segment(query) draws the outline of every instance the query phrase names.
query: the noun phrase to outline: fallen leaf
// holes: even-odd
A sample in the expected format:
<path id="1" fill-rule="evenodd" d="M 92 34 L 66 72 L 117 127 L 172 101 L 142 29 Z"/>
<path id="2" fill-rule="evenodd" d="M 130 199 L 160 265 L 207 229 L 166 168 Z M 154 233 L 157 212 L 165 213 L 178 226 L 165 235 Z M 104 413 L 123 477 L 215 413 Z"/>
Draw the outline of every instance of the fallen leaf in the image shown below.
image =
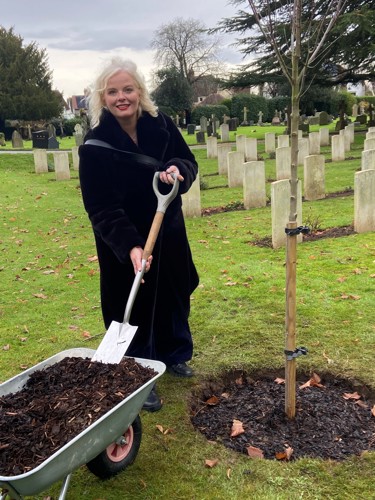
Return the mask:
<path id="1" fill-rule="evenodd" d="M 335 362 L 325 354 L 327 353 L 325 353 L 324 350 L 322 354 L 323 356 L 327 361 L 328 364 L 331 364 Z"/>
<path id="2" fill-rule="evenodd" d="M 217 459 L 212 460 L 206 459 L 205 462 L 205 466 L 209 468 L 212 468 L 216 466 L 219 462 L 219 460 Z"/>
<path id="3" fill-rule="evenodd" d="M 222 393 L 221 396 L 222 397 L 225 399 L 227 399 L 231 396 L 230 395 L 229 393 Z"/>
<path id="4" fill-rule="evenodd" d="M 88 259 L 89 262 L 94 262 L 98 260 L 98 258 L 95 254 L 95 256 L 89 256 Z"/>
<path id="5" fill-rule="evenodd" d="M 281 384 L 285 384 L 285 379 L 279 377 L 275 379 L 274 382 L 275 382 L 280 385 Z"/>
<path id="6" fill-rule="evenodd" d="M 282 460 L 289 461 L 292 455 L 294 450 L 289 446 L 287 447 L 286 447 L 284 451 L 275 453 L 275 458 L 278 460 Z"/>
<path id="7" fill-rule="evenodd" d="M 90 332 L 86 331 L 83 331 L 82 333 L 82 337 L 87 338 L 91 338 L 91 336 Z"/>
<path id="8" fill-rule="evenodd" d="M 162 427 L 160 424 L 157 424 L 156 427 L 163 435 L 164 431 L 163 425 Z"/>
<path id="9" fill-rule="evenodd" d="M 211 397 L 205 402 L 207 405 L 214 406 L 218 404 L 219 404 L 219 398 L 216 397 L 218 396 L 213 396 Z"/>
<path id="10" fill-rule="evenodd" d="M 4 345 L 2 348 L 2 350 L 7 351 L 11 350 L 10 349 L 10 345 L 8 344 Z"/>
<path id="11" fill-rule="evenodd" d="M 243 427 L 243 423 L 240 420 L 234 419 L 232 425 L 230 437 L 235 437 L 245 432 Z"/>
<path id="12" fill-rule="evenodd" d="M 366 409 L 367 407 L 368 409 L 368 405 L 364 402 L 360 400 L 357 400 L 355 404 L 356 404 L 362 408 Z"/>
<path id="13" fill-rule="evenodd" d="M 372 415 L 375 416 L 375 405 L 374 405 L 371 410 Z"/>
<path id="14" fill-rule="evenodd" d="M 226 472 L 226 475 L 228 479 L 230 479 L 231 473 L 231 468 L 228 468 Z"/>
<path id="15" fill-rule="evenodd" d="M 38 294 L 33 294 L 34 297 L 38 298 L 43 299 L 43 300 L 48 298 L 47 296 L 41 293 L 36 293 Z"/>
<path id="16" fill-rule="evenodd" d="M 244 378 L 240 377 L 236 379 L 235 382 L 237 385 L 243 385 L 243 379 Z"/>
<path id="17" fill-rule="evenodd" d="M 250 446 L 246 448 L 248 456 L 252 458 L 257 458 L 262 459 L 264 458 L 264 454 L 262 450 L 258 448 L 251 446 Z"/>
<path id="18" fill-rule="evenodd" d="M 361 396 L 356 392 L 352 393 L 344 393 L 343 398 L 344 396 L 344 399 L 348 400 L 352 399 L 357 400 L 361 398 Z"/>

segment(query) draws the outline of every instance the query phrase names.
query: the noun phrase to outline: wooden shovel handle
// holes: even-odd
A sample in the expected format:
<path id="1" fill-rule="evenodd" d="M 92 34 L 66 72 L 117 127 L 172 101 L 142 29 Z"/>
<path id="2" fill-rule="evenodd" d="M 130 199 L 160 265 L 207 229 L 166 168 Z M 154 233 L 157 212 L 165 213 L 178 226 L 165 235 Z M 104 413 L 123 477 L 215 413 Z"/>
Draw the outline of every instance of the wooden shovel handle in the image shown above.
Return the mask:
<path id="1" fill-rule="evenodd" d="M 142 259 L 146 261 L 151 256 L 158 236 L 162 223 L 164 216 L 164 212 L 160 212 L 156 211 L 152 224 L 144 249 Z"/>

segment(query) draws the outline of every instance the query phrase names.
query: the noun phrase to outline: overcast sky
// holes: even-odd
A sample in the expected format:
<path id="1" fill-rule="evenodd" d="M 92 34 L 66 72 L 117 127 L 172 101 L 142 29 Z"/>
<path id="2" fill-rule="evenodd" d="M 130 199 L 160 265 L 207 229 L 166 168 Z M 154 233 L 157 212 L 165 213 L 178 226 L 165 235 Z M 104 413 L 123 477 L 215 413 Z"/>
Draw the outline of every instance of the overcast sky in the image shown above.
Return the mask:
<path id="1" fill-rule="evenodd" d="M 104 62 L 113 55 L 117 55 L 134 60 L 148 81 L 154 67 L 154 53 L 150 48 L 150 43 L 156 29 L 178 17 L 185 19 L 192 18 L 202 21 L 208 27 L 215 27 L 222 18 L 235 17 L 237 9 L 226 0 L 109 0 L 103 1 L 36 0 L 16 2 L 3 9 L 0 16 L 0 25 L 7 29 L 13 27 L 16 35 L 20 35 L 26 44 L 35 41 L 39 47 L 47 50 L 49 65 L 53 73 L 53 87 L 63 92 L 65 98 L 83 93 L 84 88 L 90 85 Z M 241 54 L 229 45 L 234 41 L 234 37 L 223 36 L 223 48 L 220 54 L 221 59 L 231 64 L 242 63 Z M 246 4 L 241 8 L 246 9 Z"/>

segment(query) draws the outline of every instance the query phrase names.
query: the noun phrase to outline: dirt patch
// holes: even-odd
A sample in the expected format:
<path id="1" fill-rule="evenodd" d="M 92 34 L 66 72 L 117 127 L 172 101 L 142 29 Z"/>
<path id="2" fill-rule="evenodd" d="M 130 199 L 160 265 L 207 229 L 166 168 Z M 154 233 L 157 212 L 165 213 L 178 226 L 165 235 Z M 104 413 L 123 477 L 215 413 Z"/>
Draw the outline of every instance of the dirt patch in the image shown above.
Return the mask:
<path id="1" fill-rule="evenodd" d="M 267 375 L 247 375 L 242 372 L 225 377 L 221 382 L 207 383 L 193 398 L 191 408 L 192 413 L 191 420 L 193 424 L 208 440 L 218 442 L 237 452 L 267 459 L 292 460 L 304 457 L 328 459 L 341 461 L 352 455 L 359 455 L 365 451 L 375 451 L 375 432 L 374 393 L 362 383 L 357 384 L 328 375 L 314 378 L 310 386 L 304 388 L 300 387 L 310 379 L 309 375 L 299 376 L 296 393 L 296 418 L 287 419 L 285 412 L 285 385 L 276 380 L 278 376 L 275 372 Z M 231 438 L 234 422 L 239 429 L 242 424 L 243 432 Z"/>
<path id="2" fill-rule="evenodd" d="M 24 473 L 34 468 L 89 426 L 156 375 L 153 369 L 140 365 L 131 358 L 125 358 L 118 364 L 105 364 L 80 358 L 64 358 L 63 360 L 45 369 L 32 373 L 25 387 L 14 394 L 8 394 L 0 398 L 0 475 L 11 476 Z"/>

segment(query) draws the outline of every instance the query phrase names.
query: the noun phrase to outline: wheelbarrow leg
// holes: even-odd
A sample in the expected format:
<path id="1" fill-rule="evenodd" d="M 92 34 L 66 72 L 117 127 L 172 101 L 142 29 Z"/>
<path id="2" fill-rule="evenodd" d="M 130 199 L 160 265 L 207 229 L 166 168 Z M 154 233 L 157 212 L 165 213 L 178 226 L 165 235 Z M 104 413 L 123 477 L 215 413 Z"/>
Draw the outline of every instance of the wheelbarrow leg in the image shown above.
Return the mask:
<path id="1" fill-rule="evenodd" d="M 72 474 L 68 474 L 70 475 L 66 476 L 63 482 L 62 487 L 60 491 L 60 496 L 59 494 L 58 500 L 64 500 L 66 497 L 67 492 L 71 478 Z"/>

